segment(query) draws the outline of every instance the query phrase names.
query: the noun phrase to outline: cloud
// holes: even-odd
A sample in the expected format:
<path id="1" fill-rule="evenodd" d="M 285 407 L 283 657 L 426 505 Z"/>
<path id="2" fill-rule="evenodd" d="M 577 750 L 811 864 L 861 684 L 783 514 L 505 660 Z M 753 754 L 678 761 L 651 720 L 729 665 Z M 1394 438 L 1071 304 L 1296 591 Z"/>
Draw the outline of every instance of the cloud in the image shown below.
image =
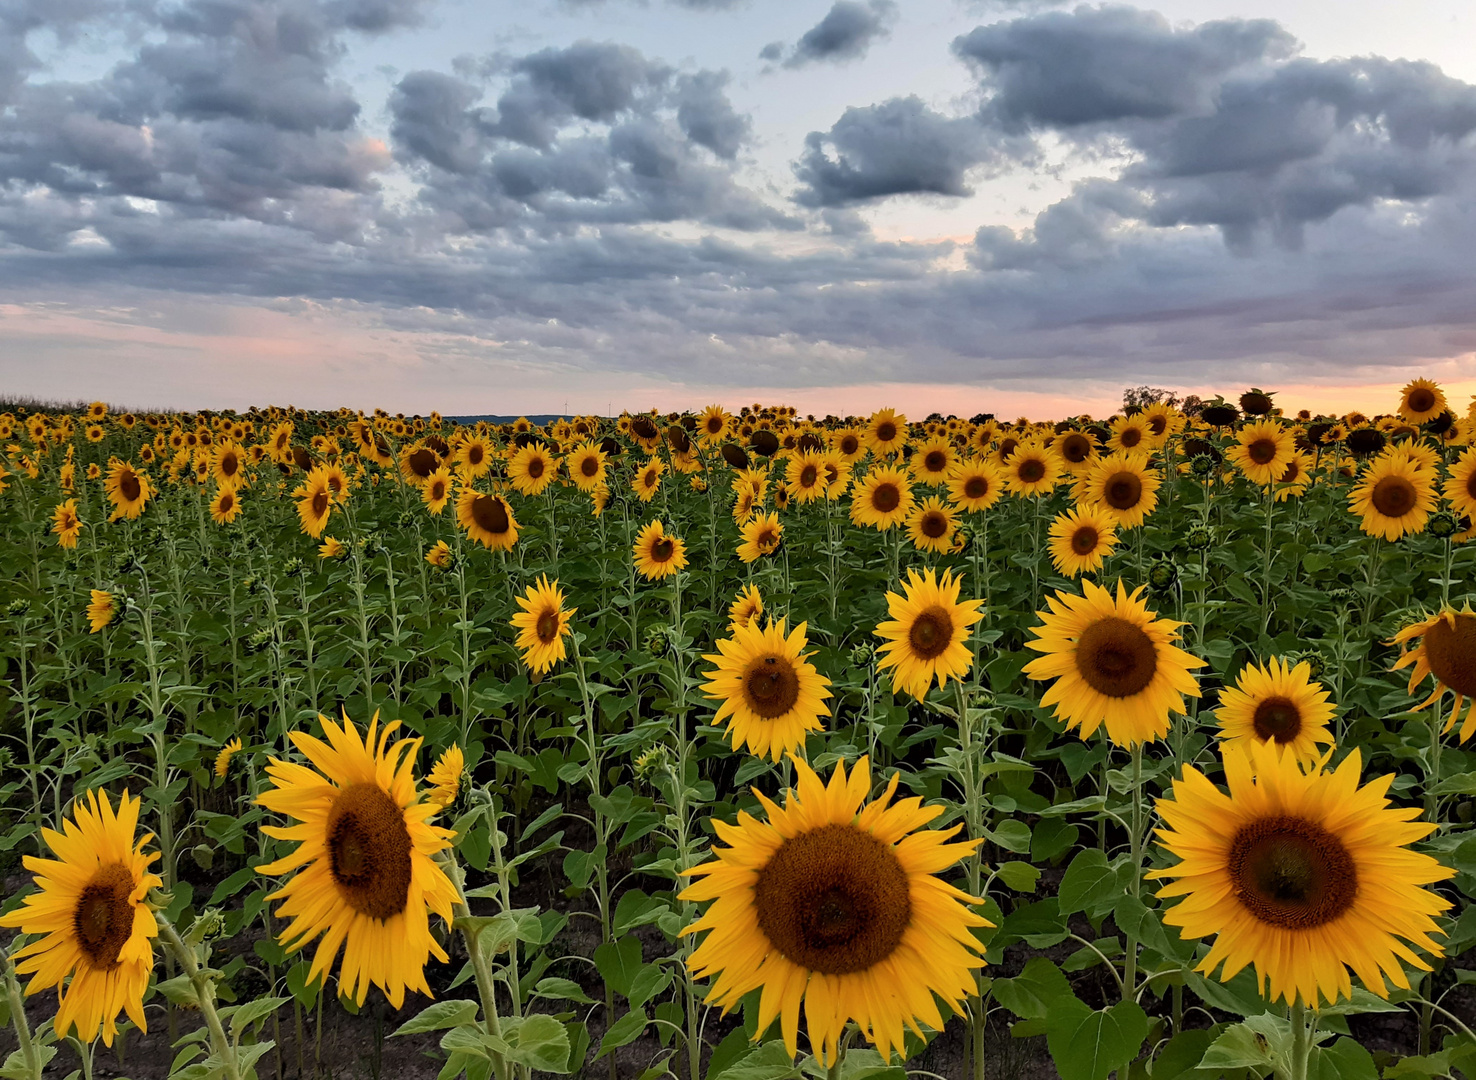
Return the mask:
<path id="1" fill-rule="evenodd" d="M 786 67 L 797 67 L 816 62 L 853 60 L 864 55 L 873 42 L 886 36 L 897 14 L 897 7 L 893 0 L 868 0 L 867 4 L 853 0 L 837 0 L 825 16 L 799 39 L 785 63 Z"/>

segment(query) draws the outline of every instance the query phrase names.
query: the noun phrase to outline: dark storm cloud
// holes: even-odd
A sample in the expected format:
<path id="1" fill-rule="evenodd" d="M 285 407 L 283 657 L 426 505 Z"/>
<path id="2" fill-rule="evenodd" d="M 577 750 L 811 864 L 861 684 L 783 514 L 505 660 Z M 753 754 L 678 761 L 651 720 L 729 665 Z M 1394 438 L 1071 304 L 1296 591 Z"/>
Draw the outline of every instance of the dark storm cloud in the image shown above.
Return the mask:
<path id="1" fill-rule="evenodd" d="M 890 23 L 896 18 L 897 8 L 893 0 L 870 0 L 866 4 L 853 0 L 837 0 L 825 16 L 799 39 L 785 63 L 789 67 L 796 67 L 815 62 L 850 60 L 862 57 L 874 41 L 886 36 Z"/>

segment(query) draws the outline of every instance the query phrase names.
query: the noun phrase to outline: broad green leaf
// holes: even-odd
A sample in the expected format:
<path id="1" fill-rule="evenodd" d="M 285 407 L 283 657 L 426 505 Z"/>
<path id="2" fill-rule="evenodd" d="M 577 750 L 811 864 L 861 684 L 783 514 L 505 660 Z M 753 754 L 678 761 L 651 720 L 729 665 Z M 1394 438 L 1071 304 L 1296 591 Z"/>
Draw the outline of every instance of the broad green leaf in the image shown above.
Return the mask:
<path id="1" fill-rule="evenodd" d="M 393 1032 L 391 1036 L 398 1036 L 458 1027 L 475 1023 L 479 1009 L 478 1002 L 467 1000 L 446 1000 L 433 1003 Z"/>
<path id="2" fill-rule="evenodd" d="M 1148 1032 L 1148 1017 L 1135 1002 L 1122 1002 L 1104 1010 L 1094 1011 L 1075 998 L 1068 1001 L 1057 1001 L 1045 1020 L 1048 1047 L 1062 1080 L 1107 1080 L 1109 1074 L 1134 1060 Z"/>

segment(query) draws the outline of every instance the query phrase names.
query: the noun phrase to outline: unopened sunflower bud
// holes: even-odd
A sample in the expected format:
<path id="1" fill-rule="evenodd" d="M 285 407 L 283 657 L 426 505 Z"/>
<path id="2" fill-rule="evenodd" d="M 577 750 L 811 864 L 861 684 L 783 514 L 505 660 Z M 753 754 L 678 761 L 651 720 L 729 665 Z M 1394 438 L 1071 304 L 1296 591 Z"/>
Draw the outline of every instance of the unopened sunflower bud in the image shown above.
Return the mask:
<path id="1" fill-rule="evenodd" d="M 291 577 L 296 577 L 301 575 L 304 570 L 304 561 L 300 558 L 295 556 L 286 560 L 283 566 L 283 570 L 286 576 Z"/>
<path id="2" fill-rule="evenodd" d="M 1188 550 L 1201 551 L 1206 550 L 1214 545 L 1214 531 L 1207 525 L 1194 525 L 1183 535 L 1183 544 Z"/>
<path id="3" fill-rule="evenodd" d="M 1326 668 L 1326 661 L 1324 656 L 1320 651 L 1313 649 L 1292 652 L 1285 657 L 1287 663 L 1293 666 L 1304 662 L 1308 664 L 1310 670 L 1309 675 L 1312 679 L 1319 679 Z"/>
<path id="4" fill-rule="evenodd" d="M 861 668 L 869 666 L 873 660 L 875 652 L 870 644 L 862 643 L 853 647 L 850 654 L 850 662 L 853 667 Z"/>
<path id="5" fill-rule="evenodd" d="M 265 628 L 253 633 L 249 636 L 247 642 L 249 650 L 253 652 L 258 652 L 264 649 L 271 643 L 273 635 L 271 629 Z"/>
<path id="6" fill-rule="evenodd" d="M 646 651 L 654 657 L 659 657 L 665 654 L 669 646 L 669 631 L 664 625 L 657 625 L 648 630 L 645 642 Z"/>
<path id="7" fill-rule="evenodd" d="M 1459 519 L 1452 513 L 1447 510 L 1443 510 L 1430 517 L 1427 526 L 1427 530 L 1429 534 L 1439 539 L 1444 539 L 1452 536 L 1461 531 Z"/>
<path id="8" fill-rule="evenodd" d="M 1217 466 L 1215 460 L 1207 454 L 1199 454 L 1192 459 L 1190 464 L 1192 473 L 1200 477 L 1206 477 L 1212 474 Z"/>
<path id="9" fill-rule="evenodd" d="M 637 778 L 646 783 L 650 783 L 667 767 L 668 759 L 666 750 L 663 746 L 657 745 L 640 752 L 635 761 L 635 771 Z"/>
<path id="10" fill-rule="evenodd" d="M 1148 573 L 1148 583 L 1153 590 L 1162 591 L 1172 588 L 1178 579 L 1178 567 L 1171 559 L 1162 558 L 1155 560 Z"/>
<path id="11" fill-rule="evenodd" d="M 30 601 L 25 599 L 17 599 L 9 603 L 6 609 L 7 615 L 14 617 L 20 617 L 24 616 L 29 612 L 30 606 Z"/>

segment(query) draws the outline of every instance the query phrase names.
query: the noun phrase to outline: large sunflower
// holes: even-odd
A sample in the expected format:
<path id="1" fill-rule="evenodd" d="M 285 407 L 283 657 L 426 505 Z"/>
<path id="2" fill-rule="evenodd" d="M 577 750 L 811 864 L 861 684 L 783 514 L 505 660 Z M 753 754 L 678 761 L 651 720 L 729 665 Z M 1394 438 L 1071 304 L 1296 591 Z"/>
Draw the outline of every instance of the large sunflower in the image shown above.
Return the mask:
<path id="1" fill-rule="evenodd" d="M 34 976 L 26 988 L 27 997 L 54 986 L 58 988 L 58 1007 L 53 1027 L 60 1038 L 74 1030 L 79 1041 L 91 1042 L 101 1030 L 104 1045 L 112 1046 L 118 1013 L 123 1012 L 143 1031 L 148 1031 L 142 1002 L 153 966 L 152 938 L 158 937 L 157 920 L 144 899 L 151 888 L 162 887 L 162 879 L 147 869 L 160 853 L 143 853 L 153 834 L 135 838 L 141 801 L 123 792 L 115 813 L 105 790 L 92 790 L 74 805 L 72 819 L 63 819 L 61 833 L 43 827 L 41 836 L 57 859 L 23 858 L 24 866 L 34 874 L 39 891 L 26 896 L 21 907 L 0 918 L 0 925 L 40 937 L 14 953 L 17 973 Z"/>
<path id="2" fill-rule="evenodd" d="M 1083 581 L 1084 596 L 1059 593 L 1047 599 L 1050 611 L 1037 613 L 1043 621 L 1033 629 L 1038 636 L 1025 644 L 1042 654 L 1022 669 L 1032 680 L 1057 679 L 1045 693 L 1040 704 L 1055 707 L 1054 715 L 1087 739 L 1105 722 L 1108 738 L 1115 744 L 1132 746 L 1166 735 L 1171 711 L 1183 712 L 1183 696 L 1200 697 L 1200 690 L 1189 670 L 1205 663 L 1173 645 L 1182 623 L 1157 618 L 1141 598 L 1143 586 L 1128 595 L 1119 579 L 1116 596 L 1090 581 Z"/>
<path id="3" fill-rule="evenodd" d="M 686 872 L 697 879 L 679 898 L 713 905 L 682 934 L 709 932 L 687 961 L 696 978 L 715 977 L 707 1001 L 728 1011 L 751 991 L 760 990 L 757 1030 L 763 1033 L 778 1017 L 788 1053 L 796 1055 L 800 1011 L 803 1004 L 811 1047 L 823 1061 L 831 1061 L 847 1021 L 852 1019 L 887 1059 L 893 1049 L 905 1054 L 904 1026 L 921 1035 L 920 1023 L 939 1031 L 944 1025 L 934 994 L 960 1014 L 973 990 L 983 951 L 972 929 L 993 925 L 964 906 L 981 902 L 934 876 L 975 851 L 979 840 L 948 843 L 961 829 L 926 830 L 921 828 L 944 811 L 941 805 L 923 807 L 916 796 L 892 804 L 901 774 L 894 774 L 881 798 L 863 806 L 871 781 L 868 759 L 862 757 L 849 776 L 839 762 L 827 787 L 803 760 L 794 761 L 798 782 L 781 807 L 759 793 L 768 821 L 740 812 L 736 825 L 713 821 L 719 836 L 729 847 L 713 847 L 714 858 Z"/>
<path id="4" fill-rule="evenodd" d="M 665 533 L 664 524 L 657 518 L 641 529 L 633 546 L 633 553 L 636 569 L 649 580 L 658 580 L 677 572 L 687 565 L 684 541 L 674 535 Z"/>
<path id="5" fill-rule="evenodd" d="M 1351 995 L 1350 967 L 1369 990 L 1387 998 L 1386 978 L 1400 988 L 1410 988 L 1401 961 L 1424 971 L 1430 968 L 1408 945 L 1439 955 L 1443 949 L 1430 935 L 1441 932 L 1432 917 L 1450 907 L 1450 902 L 1422 887 L 1454 874 L 1430 856 L 1406 848 L 1435 830 L 1436 824 L 1418 822 L 1419 810 L 1392 808 L 1386 798 L 1392 774 L 1360 787 L 1361 752 L 1355 748 L 1335 771 L 1303 770 L 1294 757 L 1252 742 L 1245 751 L 1229 749 L 1225 756 L 1226 795 L 1191 765 L 1173 786 L 1173 798 L 1158 799 L 1157 810 L 1169 827 L 1158 830 L 1159 843 L 1182 861 L 1148 876 L 1167 880 L 1158 897 L 1184 897 L 1163 919 L 1192 939 L 1218 935 L 1198 969 L 1208 975 L 1223 962 L 1222 981 L 1254 963 L 1259 987 L 1273 999 L 1312 1005 Z"/>
<path id="6" fill-rule="evenodd" d="M 1303 764 L 1315 764 L 1322 752 L 1319 744 L 1330 746 L 1335 742 L 1327 726 L 1335 714 L 1328 692 L 1311 678 L 1311 667 L 1305 660 L 1293 666 L 1274 656 L 1267 666 L 1249 665 L 1242 669 L 1235 687 L 1222 690 L 1216 715 L 1226 747 L 1251 742 L 1272 744 L 1279 754 L 1288 750 Z"/>
<path id="7" fill-rule="evenodd" d="M 1280 480 L 1295 452 L 1295 441 L 1291 432 L 1275 420 L 1263 420 L 1243 427 L 1237 436 L 1237 443 L 1225 450 L 1225 457 L 1256 485 L 1268 486 Z"/>
<path id="8" fill-rule="evenodd" d="M 1097 457 L 1097 443 L 1091 435 L 1073 428 L 1058 434 L 1051 446 L 1057 457 L 1062 468 L 1068 473 L 1075 474 L 1088 469 Z"/>
<path id="9" fill-rule="evenodd" d="M 823 700 L 830 697 L 829 680 L 818 673 L 805 654 L 807 624 L 803 623 L 787 634 L 784 618 L 761 629 L 755 618 L 743 625 L 732 624 L 729 638 L 717 640 L 718 654 L 704 654 L 704 659 L 718 666 L 705 674 L 704 694 L 721 702 L 712 720 L 715 725 L 727 720 L 727 731 L 735 748 L 745 748 L 754 754 L 778 762 L 785 752 L 799 752 L 809 732 L 822 730 L 821 716 L 831 715 Z"/>
<path id="10" fill-rule="evenodd" d="M 222 442 L 215 447 L 212 453 L 212 470 L 217 482 L 223 484 L 239 484 L 243 476 L 245 465 L 240 447 L 231 442 Z"/>
<path id="11" fill-rule="evenodd" d="M 534 584 L 530 584 L 523 595 L 515 598 L 521 611 L 511 617 L 510 625 L 519 631 L 516 644 L 522 652 L 524 662 L 529 669 L 538 674 L 546 673 L 555 663 L 564 660 L 566 653 L 562 638 L 572 633 L 570 620 L 577 609 L 563 609 L 564 595 L 556 579 L 551 585 L 544 574 Z"/>
<path id="12" fill-rule="evenodd" d="M 818 452 L 800 452 L 789 458 L 786 468 L 786 487 L 791 497 L 798 503 L 807 503 L 825 494 L 829 483 L 829 478 L 825 472 L 823 459 Z"/>
<path id="13" fill-rule="evenodd" d="M 641 468 L 632 479 L 632 487 L 642 502 L 650 503 L 659 489 L 662 474 L 667 470 L 664 461 L 658 457 L 652 457 Z"/>
<path id="14" fill-rule="evenodd" d="M 988 460 L 976 458 L 957 462 L 951 470 L 948 482 L 949 495 L 956 505 L 970 513 L 980 512 L 989 509 L 1004 493 L 1004 481 L 1000 470 Z"/>
<path id="15" fill-rule="evenodd" d="M 491 549 L 510 550 L 518 539 L 518 526 L 511 507 L 502 496 L 495 494 L 482 494 L 467 486 L 457 495 L 456 514 L 458 523 L 467 533 L 470 538 Z"/>
<path id="16" fill-rule="evenodd" d="M 1442 730 L 1448 733 L 1461 719 L 1461 712 L 1467 701 L 1471 703 L 1459 734 L 1459 741 L 1465 743 L 1476 731 L 1476 615 L 1468 603 L 1463 610 L 1446 609 L 1401 630 L 1392 643 L 1405 647 L 1418 638 L 1418 644 L 1404 651 L 1394 670 L 1413 665 L 1407 691 L 1411 696 L 1427 675 L 1434 677 L 1435 687 L 1429 697 L 1413 710 L 1420 711 L 1436 702 L 1447 688 L 1454 693 L 1454 704 Z"/>
<path id="17" fill-rule="evenodd" d="M 514 488 L 523 495 L 534 496 L 541 495 L 557 476 L 559 462 L 542 443 L 532 443 L 518 449 L 508 461 L 507 475 Z"/>
<path id="18" fill-rule="evenodd" d="M 399 722 L 388 723 L 376 739 L 377 713 L 362 740 L 345 714 L 341 727 L 320 715 L 327 743 L 298 731 L 290 733 L 291 741 L 316 769 L 272 757 L 267 772 L 276 787 L 259 795 L 258 804 L 301 822 L 291 827 L 264 826 L 262 832 L 277 839 L 300 842 L 294 852 L 257 870 L 273 877 L 298 869 L 293 879 L 267 899 L 283 901 L 276 914 L 291 919 L 278 938 L 291 954 L 322 934 L 306 983 L 326 979 L 342 946 L 345 953 L 339 975 L 340 993 L 363 1005 L 371 984 L 379 986 L 396 1010 L 403 1005 L 406 988 L 431 996 L 423 970 L 431 954 L 444 963 L 449 958 L 430 932 L 429 915 L 433 911 L 450 924 L 457 891 L 432 856 L 451 846 L 454 832 L 428 823 L 440 806 L 420 800 L 412 770 L 421 739 L 405 739 L 386 747 Z"/>
<path id="19" fill-rule="evenodd" d="M 900 468 L 892 466 L 878 466 L 870 469 L 853 491 L 850 514 L 854 523 L 884 531 L 904 523 L 914 503 L 911 488 L 905 472 Z"/>
<path id="20" fill-rule="evenodd" d="M 1100 570 L 1107 556 L 1111 555 L 1117 543 L 1116 522 L 1109 514 L 1099 508 L 1090 506 L 1078 506 L 1058 515 L 1049 528 L 1049 550 L 1053 564 L 1058 572 L 1074 578 L 1085 572 Z"/>
<path id="21" fill-rule="evenodd" d="M 582 491 L 591 492 L 605 481 L 607 455 L 593 441 L 587 441 L 580 444 L 567 458 L 566 465 L 570 476 L 576 486 Z"/>
<path id="22" fill-rule="evenodd" d="M 740 527 L 742 542 L 735 552 L 744 563 L 752 563 L 764 556 L 770 555 L 778 551 L 783 535 L 783 526 L 775 513 L 755 515 Z"/>
<path id="23" fill-rule="evenodd" d="M 931 486 L 937 486 L 946 482 L 950 471 L 956 460 L 956 454 L 950 441 L 945 437 L 933 437 L 918 447 L 910 460 L 910 465 L 913 476 L 918 483 Z"/>
<path id="24" fill-rule="evenodd" d="M 441 459 L 435 450 L 421 443 L 415 443 L 402 448 L 399 457 L 399 469 L 401 477 L 408 483 L 416 487 L 423 487 L 441 466 Z"/>
<path id="25" fill-rule="evenodd" d="M 1421 378 L 1413 380 L 1403 388 L 1398 412 L 1405 421 L 1411 424 L 1421 424 L 1434 418 L 1447 409 L 1447 400 L 1444 393 L 1435 382 Z"/>
<path id="26" fill-rule="evenodd" d="M 1098 505 L 1115 520 L 1119 528 L 1137 528 L 1157 506 L 1156 492 L 1161 482 L 1158 473 L 1149 467 L 1144 456 L 1118 452 L 1100 458 L 1092 469 L 1082 474 L 1080 501 Z"/>
<path id="27" fill-rule="evenodd" d="M 1433 473 L 1403 453 L 1395 451 L 1380 456 L 1364 472 L 1358 485 L 1349 495 L 1350 511 L 1362 516 L 1361 528 L 1367 533 L 1392 541 L 1423 530 L 1430 513 L 1435 506 Z"/>
<path id="28" fill-rule="evenodd" d="M 877 670 L 894 669 L 891 689 L 904 691 L 921 700 L 929 693 L 935 675 L 941 688 L 951 676 L 961 681 L 972 665 L 973 655 L 965 643 L 973 626 L 983 617 L 983 600 L 958 601 L 961 581 L 946 569 L 940 580 L 931 569 L 923 572 L 910 568 L 902 596 L 889 591 L 886 597 L 891 618 L 877 625 L 876 634 L 886 640 Z"/>
<path id="29" fill-rule="evenodd" d="M 1111 450 L 1130 453 L 1141 453 L 1153 445 L 1154 439 L 1148 419 L 1140 414 L 1126 417 L 1119 417 L 1111 422 L 1107 445 Z"/>
<path id="30" fill-rule="evenodd" d="M 456 451 L 454 460 L 464 476 L 472 481 L 486 474 L 491 467 L 493 450 L 488 440 L 480 435 L 473 434 L 463 439 Z"/>
<path id="31" fill-rule="evenodd" d="M 927 498 L 924 502 L 917 504 L 907 519 L 907 533 L 913 545 L 919 549 L 940 553 L 946 553 L 951 550 L 956 530 L 955 509 L 935 495 Z"/>
<path id="32" fill-rule="evenodd" d="M 866 444 L 878 457 L 899 453 L 908 442 L 908 430 L 906 417 L 889 408 L 884 408 L 876 411 L 868 421 L 865 434 Z"/>
<path id="33" fill-rule="evenodd" d="M 134 520 L 140 516 L 154 491 L 147 474 L 134 468 L 130 463 L 115 460 L 110 463 L 105 484 L 106 495 L 114 508 L 108 520 L 113 521 L 123 518 Z"/>

